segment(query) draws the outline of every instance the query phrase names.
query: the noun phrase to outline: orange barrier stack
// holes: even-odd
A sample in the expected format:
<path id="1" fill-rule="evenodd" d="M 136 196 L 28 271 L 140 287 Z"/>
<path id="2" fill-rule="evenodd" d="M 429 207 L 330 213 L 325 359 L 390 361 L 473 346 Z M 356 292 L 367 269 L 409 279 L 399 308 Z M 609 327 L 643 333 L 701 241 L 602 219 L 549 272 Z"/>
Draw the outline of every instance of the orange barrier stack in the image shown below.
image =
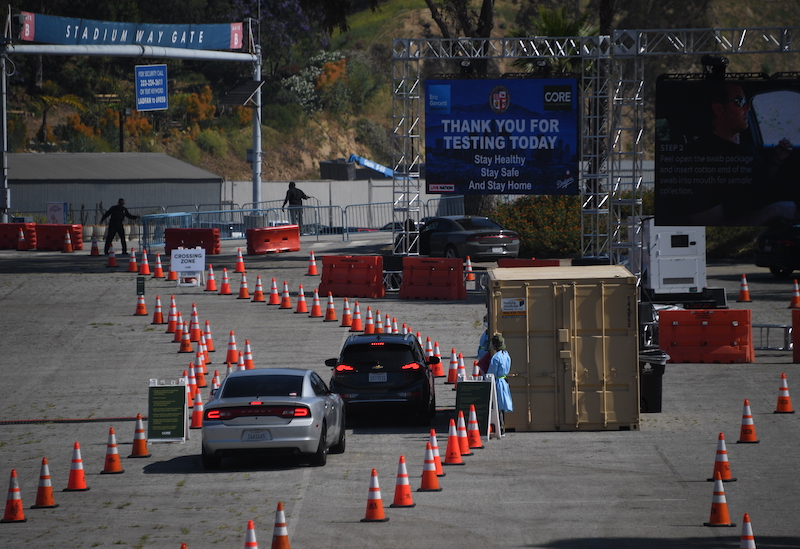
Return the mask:
<path id="1" fill-rule="evenodd" d="M 155 310 L 151 324 L 156 324 L 160 325 L 165 323 L 164 322 L 162 308 L 159 294 L 156 297 Z"/>
<path id="2" fill-rule="evenodd" d="M 328 300 L 324 322 L 333 322 L 338 321 L 335 309 L 335 305 L 333 297 L 329 291 L 328 296 Z"/>
<path id="3" fill-rule="evenodd" d="M 93 232 L 91 240 L 91 245 L 90 256 L 100 256 L 99 250 L 96 232 L 96 228 Z M 20 231 L 20 235 L 22 236 L 22 231 Z"/>
<path id="4" fill-rule="evenodd" d="M 257 255 L 271 253 L 277 253 L 291 251 L 299 251 L 301 247 L 300 242 L 300 230 L 298 225 L 285 225 L 287 226 L 256 228 L 250 228 L 246 230 L 247 252 L 248 255 Z"/>
<path id="5" fill-rule="evenodd" d="M 69 230 L 65 231 L 64 242 L 62 253 L 74 253 L 71 236 Z"/>
<path id="6" fill-rule="evenodd" d="M 238 357 L 238 353 L 236 345 L 234 330 L 231 330 L 229 336 L 229 340 L 227 349 L 226 362 L 233 364 L 237 363 Z"/>
<path id="7" fill-rule="evenodd" d="M 781 377 L 781 382 L 776 409 L 773 413 L 786 413 L 791 414 L 795 413 L 791 403 L 786 374 L 782 372 Z"/>
<path id="8" fill-rule="evenodd" d="M 747 309 L 741 310 L 725 309 L 699 310 L 661 311 L 659 315 L 659 345 L 670 357 L 670 362 L 677 363 L 685 362 L 696 363 L 750 363 L 755 361 L 755 356 L 752 335 L 751 310 Z"/>
<path id="9" fill-rule="evenodd" d="M 241 276 L 241 280 L 239 289 L 239 293 L 237 299 L 250 299 L 249 289 L 248 288 L 246 278 L 246 273 L 242 271 Z"/>
<path id="10" fill-rule="evenodd" d="M 129 256 L 129 259 L 127 272 L 138 273 L 138 268 L 135 255 L 135 250 L 131 249 Z"/>
<path id="11" fill-rule="evenodd" d="M 146 458 L 151 456 L 147 448 L 147 441 L 141 414 L 137 413 L 134 438 L 132 448 L 132 453 L 127 458 Z"/>
<path id="12" fill-rule="evenodd" d="M 309 318 L 322 318 L 323 316 L 318 292 L 317 288 L 313 290 L 312 306 L 309 314 Z"/>
<path id="13" fill-rule="evenodd" d="M 0 249 L 16 250 L 21 251 L 36 249 L 36 237 L 37 225 L 34 223 L 0 223 Z M 25 246 L 20 250 L 21 244 Z"/>
<path id="14" fill-rule="evenodd" d="M 385 515 L 382 502 L 377 473 L 376 469 L 372 469 L 371 474 L 368 499 L 365 518 L 360 520 L 363 522 L 385 522 L 389 520 Z"/>
<path id="15" fill-rule="evenodd" d="M 446 476 L 442 466 L 440 455 L 438 447 L 438 442 L 435 429 L 430 429 L 429 443 L 431 447 L 434 460 L 436 473 L 438 477 L 442 477 Z"/>
<path id="16" fill-rule="evenodd" d="M 470 404 L 467 429 L 467 433 L 469 448 L 474 449 L 483 449 L 484 446 L 482 442 L 476 410 L 474 404 Z"/>
<path id="17" fill-rule="evenodd" d="M 213 265 L 209 263 L 208 268 L 208 273 L 206 282 L 206 286 L 204 291 L 210 292 L 211 291 L 217 291 L 217 286 L 213 270 Z"/>
<path id="18" fill-rule="evenodd" d="M 292 309 L 292 307 L 288 284 L 285 280 L 283 286 L 282 294 L 279 309 Z"/>
<path id="19" fill-rule="evenodd" d="M 205 249 L 207 255 L 217 255 L 221 253 L 221 238 L 219 228 L 166 228 L 164 232 L 165 244 L 165 254 L 170 256 L 172 250 L 180 248 L 193 248 L 200 247 Z"/>
<path id="20" fill-rule="evenodd" d="M 742 533 L 740 539 L 740 549 L 756 549 L 756 545 L 749 515 L 750 514 L 744 513 L 743 518 Z"/>
<path id="21" fill-rule="evenodd" d="M 721 479 L 719 473 L 715 473 L 714 486 L 714 491 L 712 501 L 712 505 L 709 522 L 704 523 L 704 526 L 715 527 L 732 527 L 736 525 L 730 522 L 729 514 L 722 480 Z"/>
<path id="22" fill-rule="evenodd" d="M 460 447 L 461 455 L 464 456 L 471 456 L 473 453 L 470 448 L 465 419 L 463 411 L 459 410 L 457 417 L 457 436 Z"/>
<path id="23" fill-rule="evenodd" d="M 246 269 L 244 263 L 241 248 L 237 248 L 237 258 L 234 272 L 239 273 L 245 273 Z"/>
<path id="24" fill-rule="evenodd" d="M 66 234 L 69 234 L 71 243 L 73 250 L 84 250 L 82 238 L 83 228 L 81 224 L 35 224 L 36 245 L 36 249 L 40 251 L 65 251 Z M 18 235 L 19 224 L 15 224 L 14 239 L 15 237 L 14 247 L 16 247 L 16 239 Z M 32 248 L 29 238 L 28 249 Z M 26 230 L 26 238 L 30 235 Z"/>
<path id="25" fill-rule="evenodd" d="M 741 277 L 740 289 L 738 297 L 736 302 L 751 302 L 751 300 L 748 286 L 746 276 L 745 274 L 742 274 Z"/>
<path id="26" fill-rule="evenodd" d="M 86 483 L 79 443 L 75 441 L 74 445 L 67 487 L 64 491 L 87 491 L 90 489 Z"/>
<path id="27" fill-rule="evenodd" d="M 557 259 L 542 259 L 538 260 L 534 258 L 527 259 L 505 258 L 501 258 L 497 260 L 498 268 L 529 267 L 543 267 L 560 266 L 561 262 Z"/>
<path id="28" fill-rule="evenodd" d="M 467 256 L 465 266 L 465 281 L 475 281 L 475 276 L 472 267 L 471 261 L 469 256 Z"/>
<path id="29" fill-rule="evenodd" d="M 794 281 L 794 286 L 792 296 L 790 303 L 789 308 L 796 309 L 800 308 L 800 286 L 796 278 Z"/>
<path id="30" fill-rule="evenodd" d="M 282 502 L 278 502 L 277 506 L 271 549 L 290 549 L 287 524 L 283 504 Z"/>
<path id="31" fill-rule="evenodd" d="M 422 476 L 421 487 L 417 490 L 418 492 L 443 491 L 439 484 L 433 452 L 430 442 L 426 442 L 426 447 L 423 471 Z"/>
<path id="32" fill-rule="evenodd" d="M 122 468 L 117 446 L 114 430 L 112 426 L 109 430 L 107 445 L 107 450 L 104 463 L 104 468 L 101 472 L 101 474 L 120 474 L 125 472 Z"/>
<path id="33" fill-rule="evenodd" d="M 211 329 L 210 326 L 210 322 L 206 319 L 205 324 L 204 335 L 206 347 L 206 352 L 215 352 Z"/>
<path id="34" fill-rule="evenodd" d="M 732 477 L 728 460 L 725 442 L 723 433 L 719 433 L 718 442 L 712 477 L 707 479 L 709 481 L 714 481 L 718 475 L 723 482 L 733 482 L 738 479 Z"/>
<path id="35" fill-rule="evenodd" d="M 445 458 L 443 465 L 465 465 L 461 457 L 460 445 L 457 432 L 456 424 L 454 419 L 450 419 L 448 439 Z"/>
<path id="36" fill-rule="evenodd" d="M 354 305 L 354 310 L 352 322 L 350 328 L 349 332 L 363 332 L 364 328 L 362 322 L 359 305 L 357 300 Z"/>
<path id="37" fill-rule="evenodd" d="M 400 299 L 466 300 L 466 288 L 464 284 L 464 266 L 459 258 L 444 258 L 440 259 L 430 258 L 403 257 L 403 274 L 399 292 Z"/>
<path id="38" fill-rule="evenodd" d="M 12 468 L 11 472 L 7 500 L 5 510 L 3 517 L 0 521 L 2 523 L 27 522 L 25 517 L 16 470 Z"/>
<path id="39" fill-rule="evenodd" d="M 280 305 L 280 296 L 278 292 L 276 280 L 273 276 L 271 282 L 271 289 L 270 289 L 268 305 Z"/>
<path id="40" fill-rule="evenodd" d="M 48 463 L 47 458 L 43 456 L 41 465 L 39 481 L 35 505 L 31 506 L 32 509 L 47 508 L 55 508 L 59 505 L 55 503 Z"/>
<path id="41" fill-rule="evenodd" d="M 113 247 L 113 244 L 109 246 L 109 250 L 107 264 L 106 266 L 110 268 L 111 267 L 117 267 L 118 265 Z"/>
<path id="42" fill-rule="evenodd" d="M 383 282 L 383 256 L 322 256 L 323 270 L 319 290 L 324 293 L 330 292 L 337 297 L 350 297 L 381 298 L 385 296 L 385 288 Z"/>
<path id="43" fill-rule="evenodd" d="M 152 277 L 156 279 L 161 279 L 165 278 L 163 270 L 163 266 L 161 260 L 161 254 L 156 252 L 156 259 L 155 268 Z"/>
<path id="44" fill-rule="evenodd" d="M 231 295 L 231 292 L 229 280 L 227 273 L 227 269 L 223 267 L 223 276 L 220 288 L 219 295 Z"/>
<path id="45" fill-rule="evenodd" d="M 143 295 L 139 295 L 137 299 L 137 305 L 135 311 L 134 316 L 145 316 L 148 314 L 147 312 L 145 300 Z"/>
<path id="46" fill-rule="evenodd" d="M 265 302 L 266 300 L 263 291 L 260 275 L 257 275 L 256 284 L 252 300 L 252 302 Z"/>
<path id="47" fill-rule="evenodd" d="M 410 488 L 408 474 L 404 457 L 405 456 L 400 455 L 395 490 L 393 502 L 390 506 L 392 508 L 410 508 L 415 506 Z"/>
<path id="48" fill-rule="evenodd" d="M 375 332 L 374 320 L 372 314 L 370 306 L 367 306 L 366 319 L 365 318 L 364 333 L 367 334 L 374 334 Z"/>
<path id="49" fill-rule="evenodd" d="M 311 250 L 310 255 L 309 264 L 306 276 L 318 276 L 318 272 L 316 262 L 315 255 L 313 250 Z"/>
<path id="50" fill-rule="evenodd" d="M 339 327 L 352 327 L 352 317 L 349 305 L 348 297 L 344 297 L 343 300 L 342 321 Z M 330 291 L 328 295 L 333 295 Z"/>
<path id="51" fill-rule="evenodd" d="M 740 437 L 737 443 L 758 443 L 760 442 L 757 437 L 753 418 L 748 399 L 744 399 L 743 412 L 740 433 Z"/>
<path id="52" fill-rule="evenodd" d="M 299 285 L 297 306 L 296 307 L 295 313 L 307 313 L 308 310 L 305 298 L 304 291 L 302 284 Z"/>
<path id="53" fill-rule="evenodd" d="M 148 275 L 152 274 L 149 265 L 147 251 L 146 249 L 143 249 L 141 253 L 142 253 L 142 259 L 141 264 L 139 267 L 138 275 Z"/>

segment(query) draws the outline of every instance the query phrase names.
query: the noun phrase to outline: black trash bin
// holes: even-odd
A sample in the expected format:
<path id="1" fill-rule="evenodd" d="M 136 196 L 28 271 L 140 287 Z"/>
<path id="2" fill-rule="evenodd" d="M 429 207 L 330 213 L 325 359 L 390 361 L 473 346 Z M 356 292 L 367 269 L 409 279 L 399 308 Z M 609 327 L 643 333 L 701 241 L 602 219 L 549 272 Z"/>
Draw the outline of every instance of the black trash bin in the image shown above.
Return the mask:
<path id="1" fill-rule="evenodd" d="M 662 410 L 662 380 L 665 370 L 665 366 L 670 357 L 667 353 L 659 349 L 643 351 L 639 352 L 640 379 L 640 412 L 645 413 L 660 413 Z"/>

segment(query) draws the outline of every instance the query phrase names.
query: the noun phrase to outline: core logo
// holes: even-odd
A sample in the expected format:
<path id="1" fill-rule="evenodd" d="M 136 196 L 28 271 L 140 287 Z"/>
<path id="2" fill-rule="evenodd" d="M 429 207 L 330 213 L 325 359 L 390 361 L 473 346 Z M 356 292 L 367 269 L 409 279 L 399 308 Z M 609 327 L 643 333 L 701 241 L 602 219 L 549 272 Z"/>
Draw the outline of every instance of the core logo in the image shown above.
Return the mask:
<path id="1" fill-rule="evenodd" d="M 506 112 L 510 106 L 510 94 L 506 86 L 498 85 L 491 90 L 489 98 L 489 104 L 492 111 L 496 114 L 501 114 Z"/>
<path id="2" fill-rule="evenodd" d="M 543 87 L 544 110 L 572 110 L 573 106 L 573 88 L 569 85 L 555 85 L 547 86 Z"/>

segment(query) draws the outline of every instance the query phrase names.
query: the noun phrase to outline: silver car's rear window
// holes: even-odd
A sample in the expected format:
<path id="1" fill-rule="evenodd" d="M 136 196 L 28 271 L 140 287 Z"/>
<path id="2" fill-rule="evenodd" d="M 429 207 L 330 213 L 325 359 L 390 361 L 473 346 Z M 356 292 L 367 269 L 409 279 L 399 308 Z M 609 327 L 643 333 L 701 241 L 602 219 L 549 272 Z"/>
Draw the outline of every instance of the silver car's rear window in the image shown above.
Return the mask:
<path id="1" fill-rule="evenodd" d="M 303 377 L 294 375 L 266 375 L 264 376 L 247 376 L 228 379 L 224 386 L 222 398 L 260 397 L 279 396 L 302 396 Z"/>

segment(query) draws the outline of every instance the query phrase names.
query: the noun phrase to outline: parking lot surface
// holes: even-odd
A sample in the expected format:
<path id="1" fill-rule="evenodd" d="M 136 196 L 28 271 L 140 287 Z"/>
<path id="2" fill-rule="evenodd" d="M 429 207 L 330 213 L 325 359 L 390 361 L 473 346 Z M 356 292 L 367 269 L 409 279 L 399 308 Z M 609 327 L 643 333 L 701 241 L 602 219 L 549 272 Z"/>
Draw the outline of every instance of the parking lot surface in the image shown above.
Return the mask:
<path id="1" fill-rule="evenodd" d="M 209 319 L 216 349 L 208 370 L 221 369 L 231 329 L 240 350 L 249 339 L 256 366 L 313 368 L 327 381 L 331 375 L 323 360 L 336 356 L 349 331 L 336 323 L 237 298 L 240 276 L 233 273 L 239 241 L 226 241 L 221 256 L 208 256 L 219 284 L 223 266 L 228 269 L 233 295 L 226 296 L 147 277 L 145 298 L 149 316 L 136 316 L 136 275 L 126 272 L 127 257 L 119 257 L 119 268 L 106 268 L 106 258 L 77 253 L 0 251 L 0 368 L 4 387 L 0 411 L 0 475 L 17 472 L 27 523 L 0 524 L 0 547 L 189 547 L 243 547 L 248 519 L 254 521 L 259 545 L 270 545 L 278 501 L 283 501 L 292 547 L 469 548 L 738 548 L 743 513 L 749 513 L 758 548 L 800 547 L 798 458 L 800 414 L 774 414 L 782 371 L 800 406 L 800 374 L 789 351 L 757 351 L 755 364 L 666 364 L 661 414 L 642 414 L 641 431 L 511 433 L 464 458 L 465 467 L 447 467 L 440 492 L 418 493 L 429 429 L 396 419 L 372 416 L 349 419 L 346 453 L 330 456 L 324 468 L 290 460 L 225 459 L 221 470 L 207 473 L 200 464 L 200 430 L 192 430 L 186 443 L 149 443 L 150 458 L 129 459 L 137 413 L 146 414 L 149 379 L 176 380 L 190 361 L 161 325 L 150 324 L 157 294 L 166 314 L 171 294 L 185 319 L 196 302 L 201 323 Z M 439 342 L 443 356 L 456 347 L 470 365 L 477 349 L 485 309 L 483 293 L 471 289 L 465 301 L 400 301 L 394 292 L 381 299 L 359 299 L 362 316 L 369 305 Z M 730 308 L 750 308 L 756 324 L 791 324 L 792 280 L 780 280 L 752 265 L 709 265 L 709 285 L 726 287 Z M 304 239 L 301 252 L 244 257 L 251 294 L 259 274 L 266 292 L 273 276 L 280 287 L 285 279 L 293 295 L 302 283 L 308 301 L 320 278 L 306 275 L 310 249 L 319 261 L 324 254 L 380 254 L 386 235 L 370 235 L 353 241 Z M 738 480 L 724 485 L 733 528 L 708 528 L 714 486 L 710 481 L 720 432 L 725 434 L 731 471 Z M 438 378 L 436 430 L 443 454 L 456 392 Z M 406 459 L 415 508 L 391 509 L 400 455 Z M 372 468 L 377 469 L 387 523 L 364 523 Z M 42 457 L 48 458 L 57 509 L 34 509 Z M 89 492 L 66 492 L 73 443 L 80 442 Z M 115 428 L 124 474 L 102 475 L 109 427 Z M 738 444 L 744 398 L 749 399 L 760 444 Z M 741 274 L 747 274 L 752 303 L 736 303 Z"/>

